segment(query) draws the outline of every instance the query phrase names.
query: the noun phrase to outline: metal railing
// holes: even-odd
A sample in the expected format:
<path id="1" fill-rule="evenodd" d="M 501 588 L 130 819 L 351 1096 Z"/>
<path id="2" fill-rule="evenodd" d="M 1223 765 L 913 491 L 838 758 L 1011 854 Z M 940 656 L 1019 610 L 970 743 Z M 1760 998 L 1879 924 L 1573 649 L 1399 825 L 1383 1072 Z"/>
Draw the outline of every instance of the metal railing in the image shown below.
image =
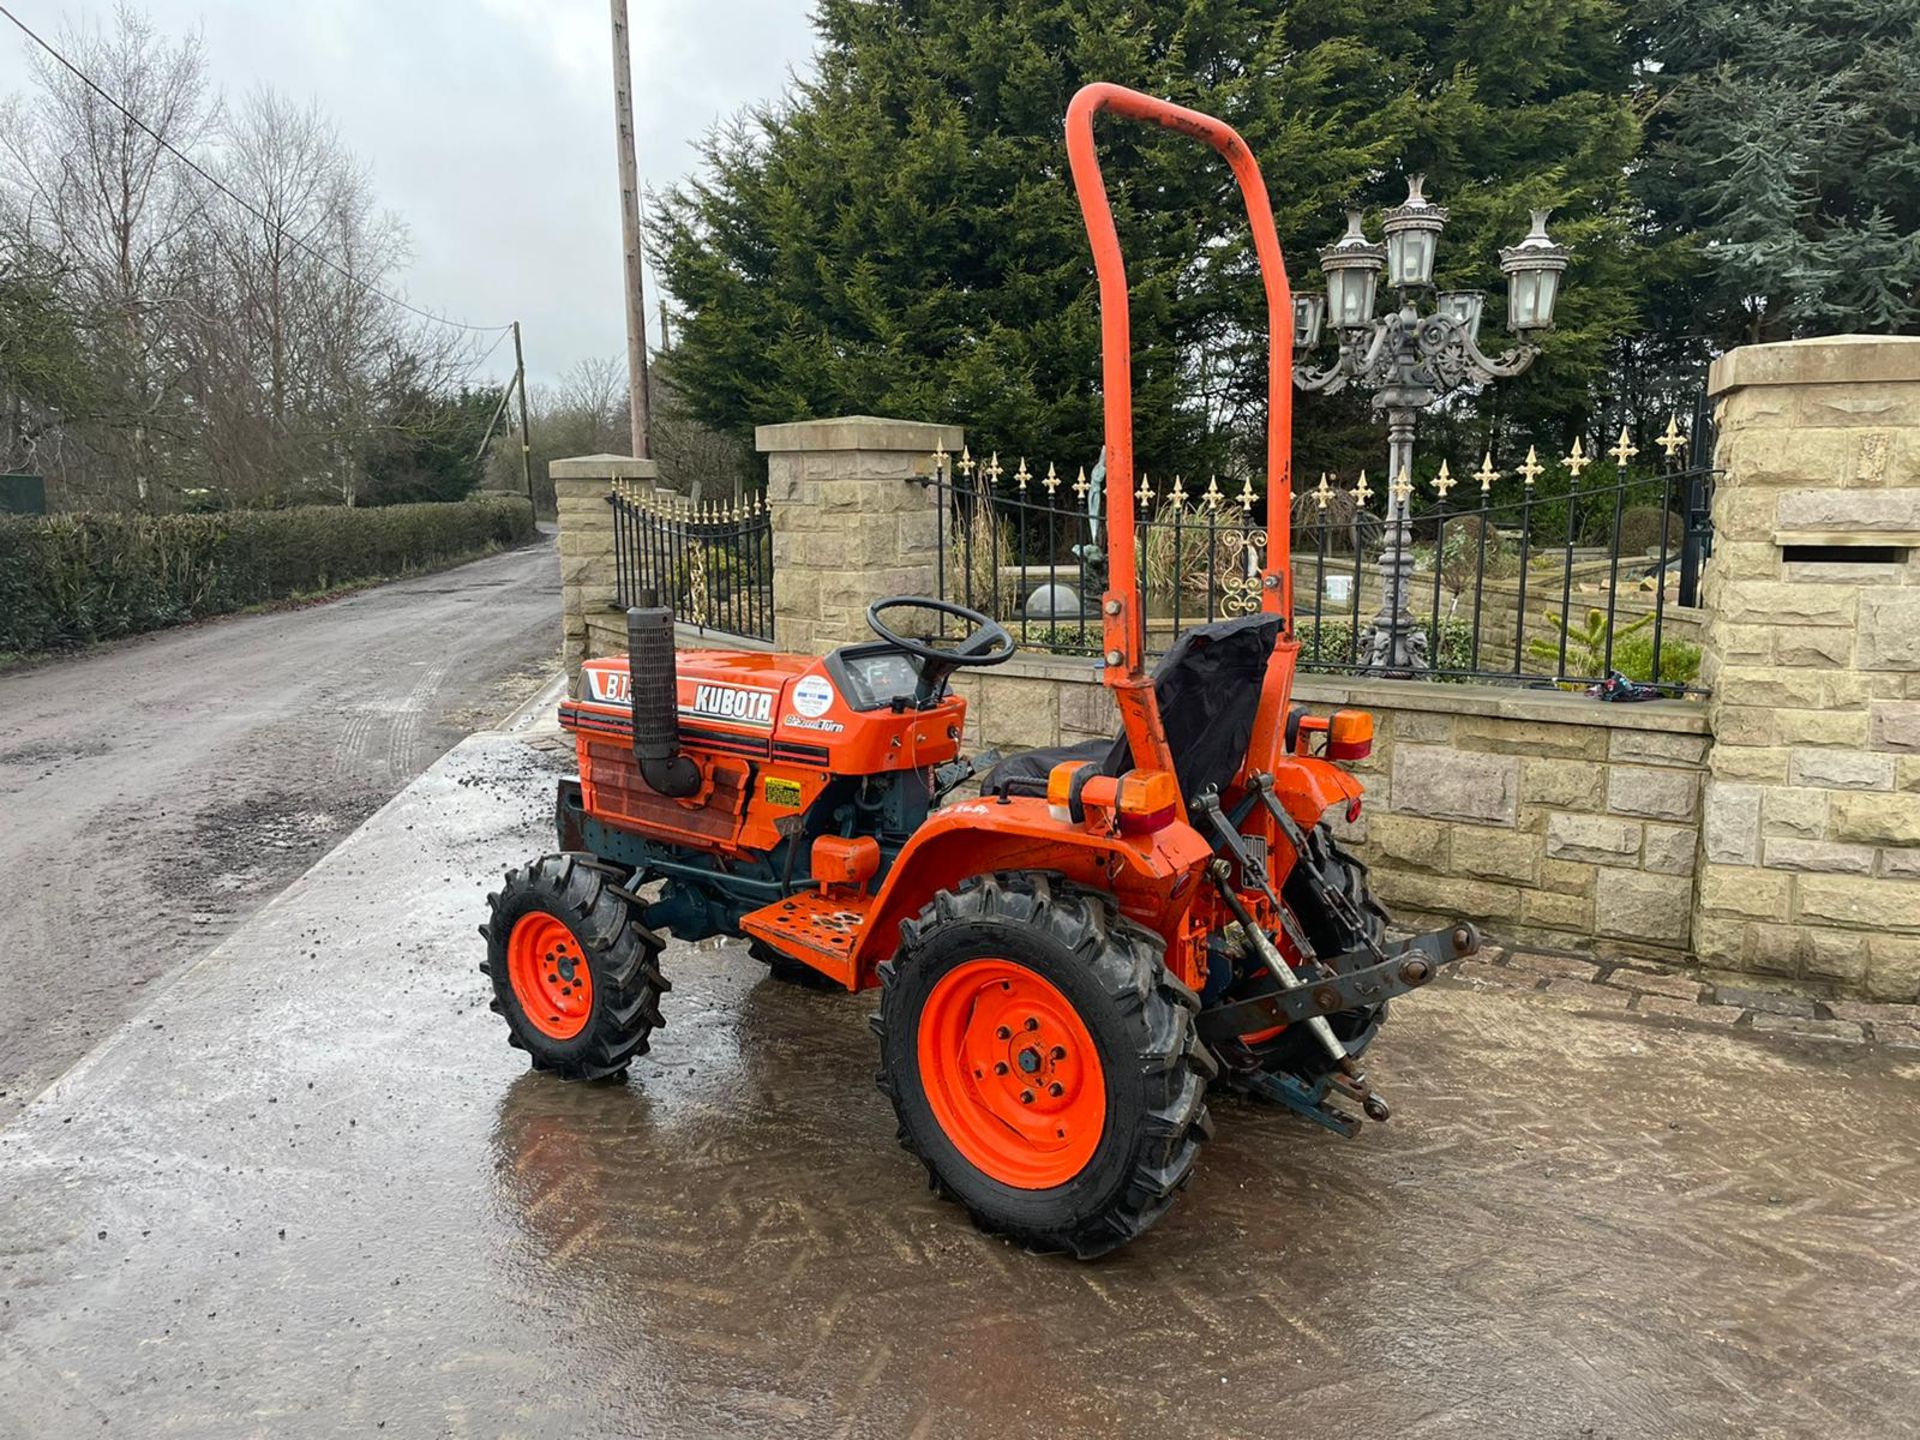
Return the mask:
<path id="1" fill-rule="evenodd" d="M 1336 673 L 1551 686 L 1585 686 L 1619 672 L 1668 694 L 1698 693 L 1699 578 L 1711 545 L 1711 469 L 1685 465 L 1687 452 L 1711 454 L 1703 419 L 1686 435 L 1675 419 L 1656 442 L 1666 458 L 1644 467 L 1624 429 L 1604 458 L 1591 456 L 1580 442 L 1557 464 L 1543 464 L 1531 448 L 1521 465 L 1502 471 L 1489 453 L 1464 481 L 1446 466 L 1424 483 L 1405 475 L 1377 490 L 1363 473 L 1348 483 L 1326 476 L 1295 495 L 1292 519 L 1295 619 L 1303 669 Z M 1106 577 L 1099 471 L 1076 467 L 1070 483 L 1057 466 L 1004 468 L 995 453 L 982 463 L 965 450 L 958 458 L 937 452 L 929 482 L 938 493 L 939 596 L 994 615 L 1028 648 L 1093 657 L 1102 649 L 1098 608 Z M 1254 482 L 1158 485 L 1143 475 L 1136 490 L 1135 547 L 1149 652 L 1162 653 L 1189 627 L 1257 610 L 1265 546 L 1264 499 Z M 1424 668 L 1413 672 L 1368 663 L 1377 627 L 1394 584 L 1401 585 L 1400 626 L 1424 638 Z M 1382 566 L 1387 509 L 1398 490 L 1410 510 L 1410 565 Z"/>
<path id="2" fill-rule="evenodd" d="M 617 597 L 622 608 L 640 605 L 664 605 L 673 610 L 677 621 L 700 628 L 770 642 L 773 637 L 773 608 L 771 518 L 764 498 L 696 505 L 676 495 L 618 484 L 608 498 L 613 510 Z"/>

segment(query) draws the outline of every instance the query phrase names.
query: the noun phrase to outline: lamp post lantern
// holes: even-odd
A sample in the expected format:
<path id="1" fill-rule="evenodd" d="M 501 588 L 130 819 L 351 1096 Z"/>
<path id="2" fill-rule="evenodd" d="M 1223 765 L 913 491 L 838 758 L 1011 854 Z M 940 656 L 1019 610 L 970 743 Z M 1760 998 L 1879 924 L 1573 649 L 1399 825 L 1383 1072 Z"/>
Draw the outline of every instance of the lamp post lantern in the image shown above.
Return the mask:
<path id="1" fill-rule="evenodd" d="M 1362 663 L 1369 669 L 1410 676 L 1429 669 L 1429 638 L 1409 612 L 1408 595 L 1413 563 L 1409 506 L 1417 414 L 1457 389 L 1523 373 L 1540 352 L 1533 337 L 1549 328 L 1569 253 L 1546 235 L 1547 210 L 1533 211 L 1531 229 L 1518 245 L 1501 249 L 1501 268 L 1509 281 L 1508 323 L 1517 343 L 1494 359 L 1478 348 L 1485 294 L 1470 290 L 1435 293 L 1432 283 L 1437 246 L 1449 212 L 1425 198 L 1423 176 L 1414 175 L 1406 201 L 1383 215 L 1384 245 L 1367 241 L 1360 211 L 1349 211 L 1347 234 L 1320 252 L 1327 293 L 1295 295 L 1294 344 L 1303 356 L 1317 347 L 1324 324 L 1334 327 L 1338 350 L 1332 364 L 1319 372 L 1297 365 L 1293 381 L 1303 391 L 1334 393 L 1353 383 L 1372 392 L 1372 409 L 1384 414 L 1388 425 L 1387 512 L 1379 569 L 1385 586 L 1382 606 L 1361 638 Z M 1397 302 L 1385 316 L 1374 315 L 1377 280 L 1383 266 Z M 1420 301 L 1429 296 L 1432 308 L 1422 314 Z"/>

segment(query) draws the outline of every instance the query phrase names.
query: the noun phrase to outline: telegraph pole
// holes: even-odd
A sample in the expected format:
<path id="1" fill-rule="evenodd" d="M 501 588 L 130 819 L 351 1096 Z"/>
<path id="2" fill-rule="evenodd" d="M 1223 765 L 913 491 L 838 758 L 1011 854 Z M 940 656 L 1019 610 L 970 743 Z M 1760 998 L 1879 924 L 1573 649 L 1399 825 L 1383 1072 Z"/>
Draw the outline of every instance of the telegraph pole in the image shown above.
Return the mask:
<path id="1" fill-rule="evenodd" d="M 626 0 L 611 0 L 616 126 L 624 240 L 632 449 L 636 458 L 650 458 L 650 424 L 648 394 L 648 368 L 637 172 L 631 101 L 630 58 Z"/>
<path id="2" fill-rule="evenodd" d="M 515 381 L 517 386 L 520 418 L 520 443 L 523 483 L 530 506 L 535 506 L 536 516 L 537 512 L 530 466 L 530 431 L 528 427 L 528 408 L 526 396 L 524 359 L 523 355 L 520 324 L 517 320 L 513 322 L 513 335 L 516 365 Z"/>

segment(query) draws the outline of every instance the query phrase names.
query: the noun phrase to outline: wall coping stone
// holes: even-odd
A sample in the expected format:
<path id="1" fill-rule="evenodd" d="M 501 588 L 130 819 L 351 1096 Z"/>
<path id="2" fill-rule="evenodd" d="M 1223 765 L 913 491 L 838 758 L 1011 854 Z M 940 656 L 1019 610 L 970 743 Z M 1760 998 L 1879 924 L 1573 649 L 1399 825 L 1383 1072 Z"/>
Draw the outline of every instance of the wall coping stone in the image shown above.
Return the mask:
<path id="1" fill-rule="evenodd" d="M 1847 384 L 1920 381 L 1920 337 L 1845 335 L 1738 347 L 1715 360 L 1709 369 L 1708 394 L 1716 396 L 1740 387 L 1767 385 Z"/>
<path id="2" fill-rule="evenodd" d="M 718 630 L 711 627 L 703 628 L 689 623 L 675 621 L 675 642 L 678 649 L 740 651 L 762 653 L 775 653 L 773 642 Z"/>
<path id="3" fill-rule="evenodd" d="M 1627 703 L 1605 703 L 1571 692 L 1522 690 L 1501 686 L 1301 674 L 1295 676 L 1294 699 L 1317 703 L 1587 726 L 1609 729 L 1707 735 L 1711 730 L 1704 703 L 1672 700 Z M 1065 682 L 1098 683 L 1099 663 L 1095 658 L 1023 653 L 983 674 Z"/>
<path id="4" fill-rule="evenodd" d="M 964 431 L 962 426 L 864 415 L 756 426 L 755 439 L 757 452 L 894 451 L 930 454 L 938 448 L 957 452 L 963 443 Z"/>
<path id="5" fill-rule="evenodd" d="M 658 465 L 656 461 L 612 454 L 593 455 L 555 459 L 549 463 L 549 478 L 555 480 L 568 479 L 610 480 L 621 479 L 658 479 Z"/>
<path id="6" fill-rule="evenodd" d="M 1667 700 L 1626 703 L 1601 702 L 1573 692 L 1522 689 L 1483 684 L 1444 684 L 1427 681 L 1390 680 L 1301 673 L 1295 680 L 1295 699 L 1370 707 L 1619 729 L 1707 735 L 1711 730 L 1705 704 L 1693 701 Z"/>

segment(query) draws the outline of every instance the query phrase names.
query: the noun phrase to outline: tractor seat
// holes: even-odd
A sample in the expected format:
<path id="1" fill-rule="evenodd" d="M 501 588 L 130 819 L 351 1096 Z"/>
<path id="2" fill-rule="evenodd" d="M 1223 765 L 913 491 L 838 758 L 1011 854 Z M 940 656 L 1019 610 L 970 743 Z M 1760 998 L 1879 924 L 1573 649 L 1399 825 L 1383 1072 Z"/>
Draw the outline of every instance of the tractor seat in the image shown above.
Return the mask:
<path id="1" fill-rule="evenodd" d="M 1182 795 L 1190 800 L 1209 788 L 1224 789 L 1242 764 L 1250 743 L 1266 669 L 1283 624 L 1279 615 L 1260 613 L 1198 627 L 1183 633 L 1154 669 L 1155 694 L 1173 754 Z M 982 778 L 981 793 L 990 793 L 1004 780 L 1045 780 L 1055 765 L 1072 760 L 1100 762 L 1104 774 L 1118 776 L 1133 767 L 1130 745 L 1123 731 L 1112 740 L 1096 740 L 1026 751 L 1003 760 Z"/>

